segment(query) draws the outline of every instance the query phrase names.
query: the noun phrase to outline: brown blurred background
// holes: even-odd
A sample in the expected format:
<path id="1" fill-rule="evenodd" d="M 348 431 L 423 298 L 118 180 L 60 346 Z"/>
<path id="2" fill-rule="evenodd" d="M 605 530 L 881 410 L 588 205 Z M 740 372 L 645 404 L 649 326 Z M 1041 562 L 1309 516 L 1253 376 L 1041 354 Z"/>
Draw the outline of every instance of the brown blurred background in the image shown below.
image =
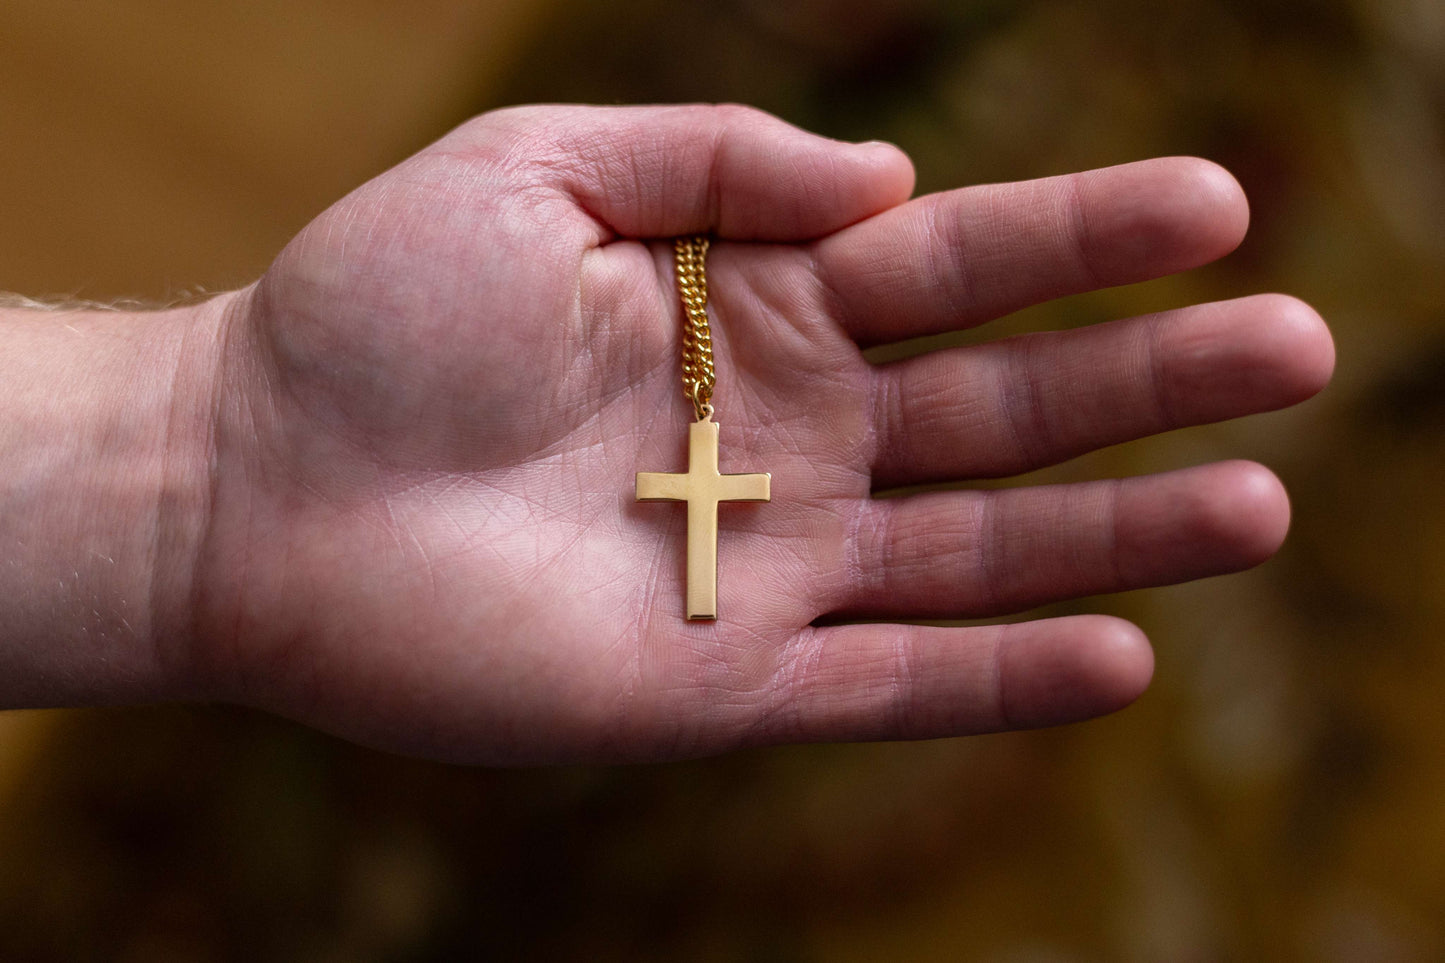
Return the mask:
<path id="1" fill-rule="evenodd" d="M 1259 458 L 1280 472 L 1295 497 L 1295 530 L 1280 557 L 1254 573 L 1051 609 L 1115 612 L 1140 622 L 1158 647 L 1157 683 L 1139 705 L 1104 721 L 1063 730 L 922 744 L 787 748 L 680 765 L 506 772 L 452 768 L 381 756 L 254 713 L 200 707 L 0 715 L 0 960 L 438 960 L 492 958 L 767 960 L 1445 960 L 1445 496 L 1445 5 L 1436 0 L 716 0 L 699 4 L 646 0 L 286 0 L 6 0 L 0 7 L 0 289 L 36 296 L 163 299 L 250 281 L 294 232 L 331 201 L 478 110 L 521 101 L 743 100 L 835 137 L 893 139 L 916 159 L 921 190 L 1058 173 L 1158 154 L 1199 153 L 1232 167 L 1253 199 L 1253 232 L 1236 256 L 1200 272 L 1033 309 L 986 332 L 1061 327 L 1272 288 L 1305 296 L 1333 323 L 1342 359 L 1334 387 L 1302 408 L 1116 448 L 1028 479 L 1038 481 L 1136 473 L 1231 456 Z"/>

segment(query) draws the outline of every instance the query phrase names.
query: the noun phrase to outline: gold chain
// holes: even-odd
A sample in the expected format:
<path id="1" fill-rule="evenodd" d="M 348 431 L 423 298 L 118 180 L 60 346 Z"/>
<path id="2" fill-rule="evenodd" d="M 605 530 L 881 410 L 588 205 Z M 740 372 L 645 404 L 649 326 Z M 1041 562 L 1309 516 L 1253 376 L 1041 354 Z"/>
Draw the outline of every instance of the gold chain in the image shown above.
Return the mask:
<path id="1" fill-rule="evenodd" d="M 675 270 L 678 288 L 685 311 L 683 342 L 682 381 L 685 396 L 693 405 L 699 422 L 710 418 L 713 412 L 711 401 L 715 380 L 711 336 L 706 309 L 708 295 L 704 261 L 710 242 L 706 237 L 678 238 L 675 242 Z"/>

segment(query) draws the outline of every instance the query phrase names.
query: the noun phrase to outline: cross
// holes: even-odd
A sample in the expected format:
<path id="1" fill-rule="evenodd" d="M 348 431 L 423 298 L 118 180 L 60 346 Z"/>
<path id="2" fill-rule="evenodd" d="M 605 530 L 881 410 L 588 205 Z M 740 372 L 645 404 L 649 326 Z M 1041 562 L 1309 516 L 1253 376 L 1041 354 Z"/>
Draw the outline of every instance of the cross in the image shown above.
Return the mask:
<path id="1" fill-rule="evenodd" d="M 720 474 L 718 470 L 719 425 L 709 418 L 690 424 L 689 447 L 689 469 L 686 474 L 674 473 L 638 472 L 636 476 L 636 500 L 641 501 L 686 501 L 688 506 L 686 618 L 690 620 L 716 619 L 717 507 L 720 501 L 766 502 L 770 500 L 770 474 Z"/>

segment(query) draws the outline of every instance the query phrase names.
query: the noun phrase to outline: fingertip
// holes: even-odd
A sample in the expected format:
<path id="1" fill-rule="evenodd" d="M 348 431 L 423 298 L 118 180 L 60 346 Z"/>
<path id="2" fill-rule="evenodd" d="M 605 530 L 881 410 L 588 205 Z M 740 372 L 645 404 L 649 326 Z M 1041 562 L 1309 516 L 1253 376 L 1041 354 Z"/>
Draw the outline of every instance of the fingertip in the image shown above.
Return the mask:
<path id="1" fill-rule="evenodd" d="M 1263 313 L 1263 327 L 1269 342 L 1269 351 L 1282 365 L 1279 375 L 1284 404 L 1293 404 L 1313 396 L 1328 384 L 1333 374 L 1336 358 L 1333 338 L 1324 320 L 1310 305 L 1295 297 L 1281 294 L 1260 295 Z"/>
<path id="2" fill-rule="evenodd" d="M 906 202 L 912 194 L 916 174 L 911 161 L 897 145 L 881 141 L 850 143 L 833 140 L 798 129 L 792 156 L 774 162 L 774 167 L 796 169 L 809 166 L 816 171 L 808 179 L 816 185 L 825 185 L 833 200 L 828 206 L 829 220 L 819 223 L 822 228 L 816 236 L 823 236 L 874 216 Z M 821 198 L 816 189 L 802 200 L 816 206 Z"/>
<path id="3" fill-rule="evenodd" d="M 1221 533 L 1221 541 L 1233 549 L 1240 568 L 1253 567 L 1271 558 L 1283 544 L 1289 528 L 1291 511 L 1288 493 L 1279 478 L 1265 466 L 1249 461 L 1231 461 L 1218 466 L 1227 478 L 1217 485 L 1205 524 Z"/>
<path id="4" fill-rule="evenodd" d="M 1155 655 L 1147 636 L 1139 627 L 1124 619 L 1106 616 L 1093 616 L 1093 638 L 1091 659 L 1096 663 L 1091 676 L 1099 681 L 1096 703 L 1097 714 L 1104 714 L 1122 709 L 1136 700 L 1145 692 L 1152 681 L 1155 665 Z"/>
<path id="5" fill-rule="evenodd" d="M 916 185 L 916 170 L 910 157 L 900 146 L 878 139 L 852 145 L 853 152 L 870 175 L 868 180 L 875 185 L 876 194 L 880 203 L 875 213 L 902 204 L 910 198 Z"/>
<path id="6" fill-rule="evenodd" d="M 1200 157 L 1181 157 L 1176 159 L 1180 167 L 1180 190 L 1198 208 L 1199 221 L 1211 224 L 1214 232 L 1213 242 L 1220 248 L 1221 254 L 1234 250 L 1243 240 L 1248 230 L 1250 215 L 1248 199 L 1242 187 L 1230 171 L 1215 162 Z"/>
<path id="7" fill-rule="evenodd" d="M 1268 468 L 1250 461 L 1228 461 L 1122 482 L 1116 512 L 1116 539 L 1119 569 L 1130 586 L 1170 584 L 1245 570 L 1268 560 L 1282 545 L 1290 523 L 1289 499 L 1281 482 Z"/>
<path id="8" fill-rule="evenodd" d="M 1213 162 L 1193 157 L 1171 157 L 1143 161 L 1088 173 L 1080 189 L 1082 221 L 1095 274 L 1101 283 L 1114 284 L 1181 271 L 1212 262 L 1236 249 L 1247 231 L 1250 210 L 1242 188 L 1228 171 Z"/>
<path id="9" fill-rule="evenodd" d="M 1292 406 L 1314 396 L 1328 384 L 1335 366 L 1335 349 L 1329 329 L 1314 309 L 1299 299 L 1281 294 L 1261 294 L 1168 312 L 1145 323 L 1158 323 L 1161 396 L 1170 400 L 1165 415 L 1170 426 L 1216 421 Z"/>
<path id="10" fill-rule="evenodd" d="M 1173 473 L 1173 483 L 1153 494 L 1161 500 L 1158 508 L 1177 519 L 1176 523 L 1157 526 L 1149 541 L 1157 547 L 1143 556 L 1155 565 L 1160 558 L 1172 558 L 1174 575 L 1195 578 L 1243 570 L 1259 564 L 1272 557 L 1282 544 L 1290 524 L 1289 498 L 1282 483 L 1267 467 L 1251 461 L 1228 461 Z"/>
<path id="11" fill-rule="evenodd" d="M 1036 728 L 1085 720 L 1118 711 L 1136 700 L 1149 686 L 1154 670 L 1154 653 L 1143 631 L 1128 621 L 1108 616 L 1094 615 L 1055 619 L 1012 626 L 1017 638 L 1001 658 L 1000 672 L 1004 681 L 1003 712 L 1009 728 Z"/>

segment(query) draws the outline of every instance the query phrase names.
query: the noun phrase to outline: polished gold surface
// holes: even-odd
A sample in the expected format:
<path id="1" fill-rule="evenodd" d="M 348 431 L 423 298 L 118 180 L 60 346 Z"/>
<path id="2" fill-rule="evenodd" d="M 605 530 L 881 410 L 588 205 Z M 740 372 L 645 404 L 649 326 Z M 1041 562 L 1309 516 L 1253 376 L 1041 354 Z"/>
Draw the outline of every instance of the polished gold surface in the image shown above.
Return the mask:
<path id="1" fill-rule="evenodd" d="M 636 498 L 640 501 L 686 501 L 688 506 L 687 529 L 686 617 L 690 620 L 708 620 L 717 618 L 717 511 L 719 503 L 725 501 L 766 502 L 770 500 L 770 474 L 719 474 L 718 465 L 719 425 L 706 418 L 691 425 L 689 437 L 689 467 L 686 473 L 638 472 L 636 478 Z"/>
<path id="2" fill-rule="evenodd" d="M 682 381 L 685 395 L 693 405 L 698 421 L 690 425 L 688 473 L 637 472 L 635 497 L 640 501 L 684 501 L 688 503 L 686 593 L 685 611 L 687 620 L 709 620 L 717 618 L 717 506 L 721 501 L 770 501 L 770 474 L 720 474 L 718 467 L 719 426 L 711 420 L 713 413 L 711 400 L 715 377 L 710 328 L 706 311 L 708 296 L 705 263 L 710 241 L 704 237 L 688 237 L 675 240 L 675 275 L 684 310 Z"/>

